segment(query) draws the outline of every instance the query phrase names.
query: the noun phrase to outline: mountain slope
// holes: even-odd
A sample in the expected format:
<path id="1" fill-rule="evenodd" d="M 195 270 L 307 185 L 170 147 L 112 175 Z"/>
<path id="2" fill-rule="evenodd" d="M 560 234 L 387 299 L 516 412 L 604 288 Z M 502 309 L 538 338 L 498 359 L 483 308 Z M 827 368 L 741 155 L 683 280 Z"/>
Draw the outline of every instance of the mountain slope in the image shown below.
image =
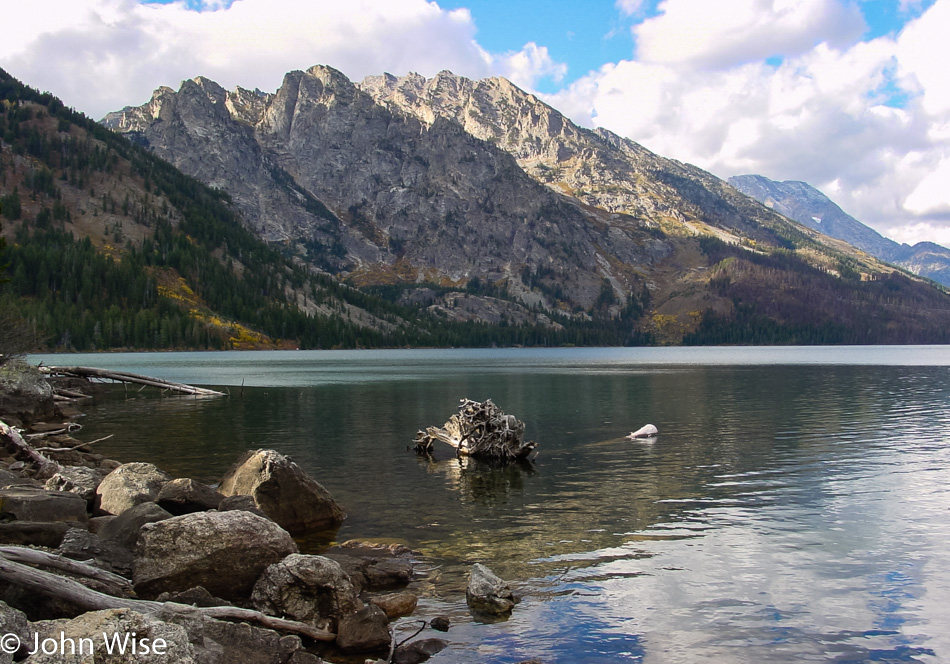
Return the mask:
<path id="1" fill-rule="evenodd" d="M 471 81 L 445 72 L 428 81 L 419 77 L 371 77 L 358 86 L 330 67 L 317 66 L 288 74 L 275 94 L 224 89 L 202 78 L 184 82 L 179 92 L 160 88 L 148 104 L 110 114 L 103 122 L 140 142 L 189 173 L 227 191 L 258 233 L 285 238 L 288 250 L 359 287 L 372 288 L 395 301 L 418 304 L 451 320 L 552 323 L 616 330 L 628 343 L 650 337 L 671 344 L 700 331 L 703 320 L 730 320 L 753 311 L 784 331 L 768 340 L 819 339 L 799 329 L 824 330 L 836 311 L 804 311 L 792 301 L 809 290 L 840 296 L 854 321 L 868 307 L 880 322 L 861 334 L 834 337 L 870 342 L 947 337 L 935 320 L 948 320 L 948 297 L 917 281 L 892 278 L 893 269 L 854 249 L 783 217 L 698 168 L 659 157 L 631 141 L 606 132 L 578 128 L 556 111 L 502 79 Z M 919 314 L 891 311 L 905 300 L 928 303 Z M 891 283 L 892 298 L 862 297 L 878 288 L 871 283 Z M 743 340 L 757 343 L 757 327 L 751 326 Z M 767 269 L 760 269 L 762 258 L 777 257 Z M 790 283 L 802 283 L 803 291 L 787 288 Z"/>
<path id="2" fill-rule="evenodd" d="M 729 178 L 730 185 L 784 215 L 831 237 L 841 239 L 878 258 L 906 269 L 913 273 L 932 279 L 946 286 L 950 286 L 950 249 L 928 242 L 919 243 L 913 246 L 898 243 L 883 236 L 846 213 L 824 194 L 806 183 L 798 181 L 777 182 L 760 175 L 743 175 Z"/>

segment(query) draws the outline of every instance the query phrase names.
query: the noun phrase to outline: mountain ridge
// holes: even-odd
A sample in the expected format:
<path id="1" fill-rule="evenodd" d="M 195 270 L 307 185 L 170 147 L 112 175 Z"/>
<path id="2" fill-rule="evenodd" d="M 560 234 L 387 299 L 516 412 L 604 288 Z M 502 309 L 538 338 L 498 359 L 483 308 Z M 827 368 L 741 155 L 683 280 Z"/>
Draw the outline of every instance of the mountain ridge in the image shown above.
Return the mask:
<path id="1" fill-rule="evenodd" d="M 846 213 L 821 191 L 802 181 L 790 181 L 777 182 L 763 176 L 750 174 L 730 177 L 728 182 L 738 190 L 792 219 L 826 235 L 843 240 L 875 257 L 908 270 L 912 273 L 932 279 L 945 286 L 950 286 L 950 249 L 931 242 L 921 242 L 912 246 L 895 242 L 879 233 Z"/>

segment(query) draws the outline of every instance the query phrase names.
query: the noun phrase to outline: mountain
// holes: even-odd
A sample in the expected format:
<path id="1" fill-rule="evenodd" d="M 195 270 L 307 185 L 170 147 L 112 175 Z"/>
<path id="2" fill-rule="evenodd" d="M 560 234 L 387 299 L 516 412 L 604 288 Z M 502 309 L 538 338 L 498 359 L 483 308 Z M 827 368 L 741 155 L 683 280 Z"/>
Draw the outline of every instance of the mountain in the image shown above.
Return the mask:
<path id="1" fill-rule="evenodd" d="M 608 131 L 581 129 L 551 107 L 502 78 L 473 81 L 444 71 L 435 77 L 376 75 L 356 85 L 331 67 L 319 66 L 288 73 L 275 94 L 238 88 L 230 92 L 202 77 L 183 82 L 178 91 L 160 87 L 146 104 L 109 114 L 102 122 L 218 190 L 226 191 L 252 230 L 297 258 L 355 286 L 446 320 L 501 326 L 527 325 L 608 330 L 620 343 L 869 343 L 950 340 L 950 300 L 945 293 L 903 275 L 866 254 L 794 222 L 697 167 L 664 158 Z"/>
<path id="2" fill-rule="evenodd" d="M 824 194 L 806 183 L 798 181 L 777 182 L 760 175 L 742 175 L 729 178 L 728 183 L 740 191 L 782 214 L 826 235 L 843 240 L 873 256 L 950 287 L 950 249 L 928 242 L 922 242 L 912 246 L 898 243 L 883 236 L 846 213 Z"/>
<path id="3" fill-rule="evenodd" d="M 423 291 L 418 302 L 396 303 L 345 284 L 295 257 L 284 243 L 265 242 L 253 232 L 227 193 L 197 182 L 151 152 L 70 109 L 52 95 L 29 88 L 0 70 L 0 354 L 42 349 L 91 350 L 114 348 L 315 348 L 385 346 L 443 346 L 503 344 L 615 344 L 624 341 L 612 330 L 577 322 L 568 330 L 552 317 L 519 318 L 506 301 L 484 295 L 473 303 L 474 294 L 464 290 L 453 294 L 460 307 L 483 322 L 467 322 L 430 308 Z M 313 201 L 304 201 L 309 208 L 320 210 Z"/>

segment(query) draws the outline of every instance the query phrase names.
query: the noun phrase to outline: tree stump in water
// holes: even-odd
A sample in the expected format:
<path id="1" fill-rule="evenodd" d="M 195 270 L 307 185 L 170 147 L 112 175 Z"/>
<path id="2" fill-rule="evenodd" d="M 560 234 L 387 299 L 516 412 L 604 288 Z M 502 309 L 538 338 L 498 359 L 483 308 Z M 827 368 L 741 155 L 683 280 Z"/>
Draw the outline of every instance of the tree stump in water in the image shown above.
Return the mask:
<path id="1" fill-rule="evenodd" d="M 514 460 L 527 458 L 537 447 L 535 442 L 524 442 L 524 423 L 511 415 L 507 415 L 490 400 L 480 402 L 462 398 L 459 413 L 452 415 L 442 428 L 429 427 L 424 431 L 418 431 L 414 442 L 416 451 L 421 454 L 430 454 L 435 441 L 441 441 L 455 448 L 459 456 L 469 456 L 491 460 Z"/>

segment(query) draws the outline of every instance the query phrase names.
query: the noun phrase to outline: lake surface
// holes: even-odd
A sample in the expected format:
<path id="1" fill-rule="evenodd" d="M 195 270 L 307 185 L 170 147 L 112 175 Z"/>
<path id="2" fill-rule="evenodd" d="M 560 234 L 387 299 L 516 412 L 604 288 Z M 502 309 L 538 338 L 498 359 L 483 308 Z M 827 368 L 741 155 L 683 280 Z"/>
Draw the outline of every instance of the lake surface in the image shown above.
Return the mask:
<path id="1" fill-rule="evenodd" d="M 115 368 L 230 390 L 228 398 L 161 397 L 155 390 L 117 387 L 86 411 L 82 440 L 116 434 L 96 448 L 122 461 L 149 460 L 173 474 L 214 482 L 245 449 L 267 447 L 291 455 L 344 505 L 349 517 L 335 538 L 387 539 L 407 543 L 436 570 L 416 589 L 423 594 L 418 616 L 451 615 L 451 648 L 429 661 L 508 663 L 539 656 L 546 664 L 589 662 L 950 662 L 950 347 L 863 347 L 859 348 L 746 348 L 241 352 L 36 356 L 33 361 Z M 445 422 L 463 397 L 489 399 L 527 423 L 527 437 L 541 444 L 534 465 L 496 470 L 456 461 L 448 448 L 434 464 L 406 450 L 418 429 Z M 473 562 L 485 563 L 524 595 L 508 622 L 484 625 L 471 621 L 464 604 L 465 575 Z M 656 442 L 631 442 L 623 436 L 649 422 L 660 428 Z"/>

